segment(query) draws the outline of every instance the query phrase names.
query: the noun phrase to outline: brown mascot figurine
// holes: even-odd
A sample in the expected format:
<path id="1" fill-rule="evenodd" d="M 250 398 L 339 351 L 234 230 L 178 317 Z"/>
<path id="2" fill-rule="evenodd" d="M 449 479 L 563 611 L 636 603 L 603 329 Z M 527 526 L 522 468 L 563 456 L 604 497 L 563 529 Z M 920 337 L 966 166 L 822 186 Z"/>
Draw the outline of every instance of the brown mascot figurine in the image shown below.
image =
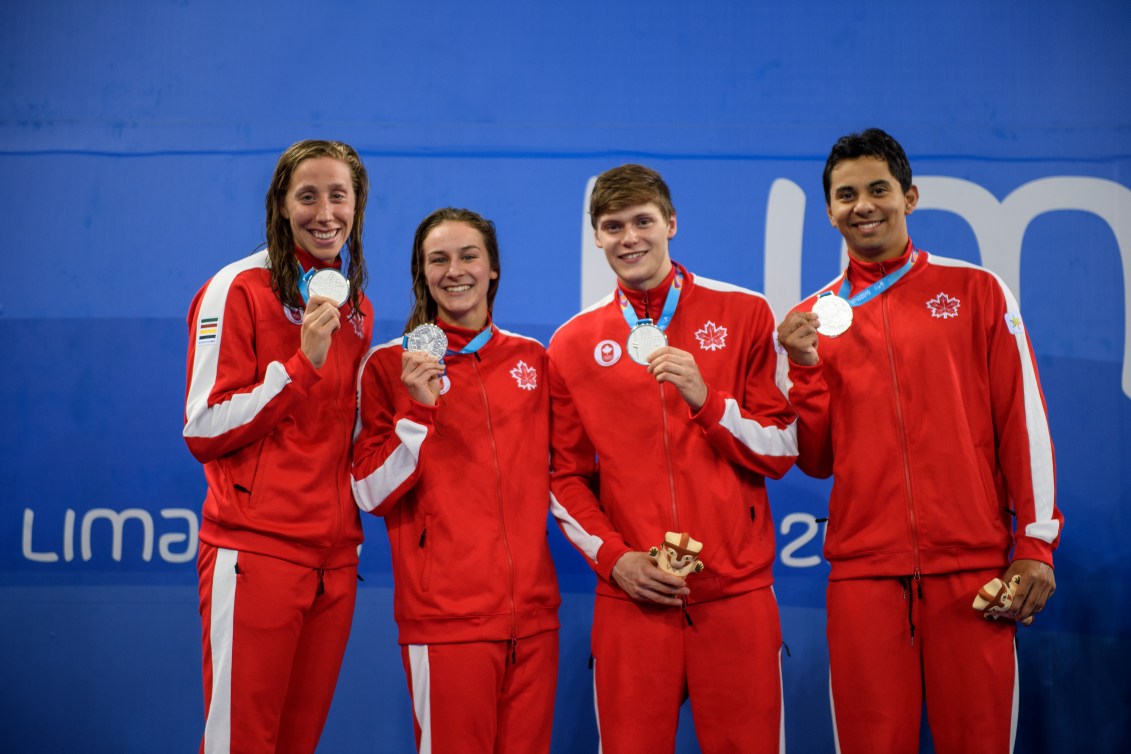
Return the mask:
<path id="1" fill-rule="evenodd" d="M 982 587 L 975 598 L 972 607 L 983 613 L 983 617 L 988 620 L 996 620 L 1008 616 L 1013 601 L 1017 586 L 1020 582 L 1020 575 L 1015 575 L 1008 583 L 999 578 L 995 578 Z M 1022 625 L 1030 625 L 1033 621 L 1032 616 L 1022 621 Z"/>
<path id="2" fill-rule="evenodd" d="M 705 566 L 698 556 L 703 547 L 702 543 L 692 539 L 688 533 L 666 532 L 662 546 L 658 548 L 654 546 L 650 548 L 649 555 L 657 559 L 657 564 L 662 570 L 685 578 L 693 572 L 697 573 L 703 571 Z"/>

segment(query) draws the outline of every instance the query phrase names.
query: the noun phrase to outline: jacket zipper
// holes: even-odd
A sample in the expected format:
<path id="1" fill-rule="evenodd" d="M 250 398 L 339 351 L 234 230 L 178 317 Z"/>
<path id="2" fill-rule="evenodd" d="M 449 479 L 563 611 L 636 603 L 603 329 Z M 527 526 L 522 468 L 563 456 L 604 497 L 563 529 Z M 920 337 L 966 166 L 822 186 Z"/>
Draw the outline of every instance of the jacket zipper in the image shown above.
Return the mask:
<path id="1" fill-rule="evenodd" d="M 341 487 L 338 483 L 337 490 L 336 529 L 330 545 L 332 550 L 340 542 L 343 523 L 341 491 Z M 342 383 L 341 376 L 342 371 L 340 361 L 335 354 L 334 362 L 338 386 L 340 387 Z M 350 447 L 351 443 L 347 442 L 343 452 L 344 461 L 346 465 L 347 473 L 349 475 L 349 461 Z M 360 407 L 356 404 L 356 391 L 354 391 L 355 401 L 355 418 Z"/>
<path id="2" fill-rule="evenodd" d="M 669 432 L 669 424 L 666 410 L 664 384 L 660 382 L 659 386 L 660 400 L 660 407 L 662 418 L 665 455 L 667 466 L 670 495 L 673 526 L 672 531 L 681 532 L 679 521 L 676 490 Z"/>
<path id="3" fill-rule="evenodd" d="M 902 408 L 900 385 L 896 364 L 886 296 L 880 296 L 885 338 L 894 390 L 894 396 L 904 476 L 906 498 L 909 517 L 908 519 L 913 555 L 914 576 L 917 581 L 920 574 L 920 553 L 918 535 L 918 527 L 910 471 L 910 464 L 906 425 Z"/>
<path id="4" fill-rule="evenodd" d="M 511 619 L 510 654 L 513 662 L 516 653 L 517 637 L 517 608 L 515 600 L 515 575 L 513 559 L 507 534 L 502 490 L 501 469 L 499 465 L 497 444 L 494 437 L 490 414 L 490 406 L 484 379 L 478 367 L 478 353 L 475 359 L 471 362 L 479 382 L 483 399 L 488 435 L 490 439 L 496 479 L 496 491 L 499 510 L 499 519 L 505 555 L 507 562 L 509 578 L 509 591 L 508 595 L 511 612 Z"/>
<path id="5" fill-rule="evenodd" d="M 663 383 L 659 383 L 660 409 L 661 413 L 664 445 L 668 476 L 672 518 L 672 531 L 680 531 L 675 481 L 670 439 L 668 416 L 666 410 L 666 400 L 665 387 Z M 649 291 L 645 290 L 643 294 L 643 309 L 645 317 L 651 318 Z"/>

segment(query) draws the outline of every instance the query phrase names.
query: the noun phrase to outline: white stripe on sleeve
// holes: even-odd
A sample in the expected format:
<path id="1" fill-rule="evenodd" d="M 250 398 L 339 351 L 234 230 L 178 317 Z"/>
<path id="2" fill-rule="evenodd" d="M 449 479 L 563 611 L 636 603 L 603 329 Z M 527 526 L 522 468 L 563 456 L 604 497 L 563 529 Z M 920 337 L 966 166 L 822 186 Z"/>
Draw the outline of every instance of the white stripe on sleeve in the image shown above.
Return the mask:
<path id="1" fill-rule="evenodd" d="M 598 551 L 603 544 L 603 540 L 596 536 L 588 533 L 583 528 L 568 512 L 560 503 L 552 493 L 550 499 L 550 510 L 569 540 L 577 547 L 591 560 L 596 564 Z"/>
<path id="2" fill-rule="evenodd" d="M 786 428 L 781 429 L 774 426 L 766 427 L 751 419 L 744 418 L 736 398 L 726 398 L 724 411 L 720 424 L 732 434 L 737 440 L 756 454 L 766 456 L 798 456 L 796 421 L 792 422 Z"/>
<path id="3" fill-rule="evenodd" d="M 402 442 L 377 469 L 362 480 L 350 478 L 354 494 L 360 508 L 368 512 L 377 507 L 413 474 L 418 464 L 421 447 L 428 434 L 428 427 L 404 418 L 395 424 L 395 434 Z"/>

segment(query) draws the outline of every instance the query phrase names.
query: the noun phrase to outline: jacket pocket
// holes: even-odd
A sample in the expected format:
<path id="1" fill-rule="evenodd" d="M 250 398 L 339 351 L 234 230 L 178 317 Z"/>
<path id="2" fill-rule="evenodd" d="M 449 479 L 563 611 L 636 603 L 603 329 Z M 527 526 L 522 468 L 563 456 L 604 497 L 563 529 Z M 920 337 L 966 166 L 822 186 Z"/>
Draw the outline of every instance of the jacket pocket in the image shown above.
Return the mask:
<path id="1" fill-rule="evenodd" d="M 235 500 L 237 507 L 251 515 L 255 512 L 258 498 L 256 491 L 258 473 L 265 450 L 267 438 L 263 438 L 235 454 L 228 470 L 229 482 L 231 486 L 231 499 Z"/>
<path id="2" fill-rule="evenodd" d="M 431 554 L 433 547 L 427 540 L 428 530 L 432 520 L 432 514 L 426 514 L 424 520 L 424 525 L 419 540 L 419 546 L 422 552 L 421 590 L 428 591 L 430 587 L 430 579 L 433 559 Z"/>

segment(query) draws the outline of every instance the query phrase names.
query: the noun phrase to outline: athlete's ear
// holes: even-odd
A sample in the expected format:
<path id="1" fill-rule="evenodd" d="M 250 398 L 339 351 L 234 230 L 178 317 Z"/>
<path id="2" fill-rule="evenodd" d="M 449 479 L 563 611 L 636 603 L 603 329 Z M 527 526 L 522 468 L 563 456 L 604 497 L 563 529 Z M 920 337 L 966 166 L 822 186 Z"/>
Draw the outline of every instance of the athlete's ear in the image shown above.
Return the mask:
<path id="1" fill-rule="evenodd" d="M 905 215 L 909 215 L 915 210 L 919 196 L 917 186 L 912 185 L 905 194 L 905 203 L 906 201 Z"/>
<path id="2" fill-rule="evenodd" d="M 669 219 L 669 225 L 667 233 L 667 238 L 669 240 L 675 236 L 677 231 L 677 223 L 676 216 L 673 212 Z"/>

